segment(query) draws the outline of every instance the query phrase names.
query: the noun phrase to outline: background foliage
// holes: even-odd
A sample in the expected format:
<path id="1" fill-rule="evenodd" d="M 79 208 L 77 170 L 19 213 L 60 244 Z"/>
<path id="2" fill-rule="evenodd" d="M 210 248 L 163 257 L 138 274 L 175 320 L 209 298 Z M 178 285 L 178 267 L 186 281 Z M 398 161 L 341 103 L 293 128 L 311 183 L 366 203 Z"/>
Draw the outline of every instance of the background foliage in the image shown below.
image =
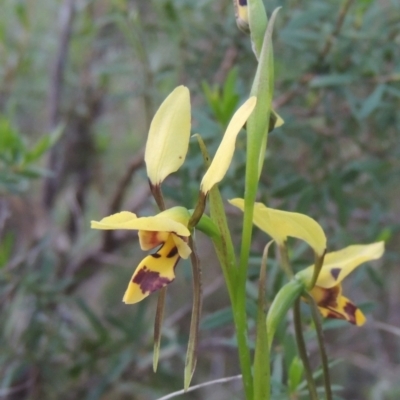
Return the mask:
<path id="1" fill-rule="evenodd" d="M 135 236 L 121 232 L 101 233 L 89 230 L 89 221 L 125 208 L 144 215 L 154 210 L 141 158 L 150 119 L 161 100 L 180 83 L 190 86 L 194 111 L 193 133 L 200 132 L 213 152 L 234 109 L 248 94 L 256 66 L 248 38 L 236 28 L 231 1 L 160 0 L 156 1 L 98 0 L 29 1 L 3 0 L 0 28 L 0 399 L 152 399 L 181 388 L 191 302 L 190 269 L 181 262 L 177 279 L 169 291 L 161 363 L 156 376 L 152 371 L 152 328 L 156 295 L 130 308 L 120 302 L 127 281 L 141 256 Z M 336 393 L 343 399 L 395 400 L 400 395 L 398 338 L 400 334 L 398 252 L 399 233 L 400 113 L 400 4 L 397 0 L 266 1 L 268 12 L 282 4 L 275 28 L 275 107 L 286 123 L 271 135 L 259 198 L 273 206 L 304 212 L 317 219 L 327 231 L 330 251 L 349 244 L 386 240 L 387 250 L 383 263 L 357 271 L 347 289 L 368 314 L 368 323 L 362 330 L 334 321 L 325 322 L 330 357 L 342 360 L 332 368 L 334 382 L 344 389 Z M 202 257 L 205 299 L 196 383 L 239 373 L 231 317 L 222 277 L 210 244 L 198 234 Z M 290 318 L 279 334 L 273 365 L 276 398 L 301 398 L 303 385 L 297 366 Z M 166 192 L 170 202 L 193 207 L 204 166 L 194 141 L 184 168 L 167 180 Z M 243 192 L 244 160 L 244 136 L 239 138 L 234 164 L 221 187 L 227 199 Z M 181 398 L 241 398 L 240 382 L 205 389 Z M 250 315 L 255 316 L 256 281 L 260 251 L 268 238 L 257 233 L 248 292 Z M 284 279 L 272 258 L 268 281 L 270 298 Z M 308 265 L 310 258 L 303 246 L 294 246 L 292 255 L 298 268 Z M 232 229 L 240 232 L 240 218 L 230 209 Z M 311 323 L 308 338 L 312 355 L 317 353 Z"/>

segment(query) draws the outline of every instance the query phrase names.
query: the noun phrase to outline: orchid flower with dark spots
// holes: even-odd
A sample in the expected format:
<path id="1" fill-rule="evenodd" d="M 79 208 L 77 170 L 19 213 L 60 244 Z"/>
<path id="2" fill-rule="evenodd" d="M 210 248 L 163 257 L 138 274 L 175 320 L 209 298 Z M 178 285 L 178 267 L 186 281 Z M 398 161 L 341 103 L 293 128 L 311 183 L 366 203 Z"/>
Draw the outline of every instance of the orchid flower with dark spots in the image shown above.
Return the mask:
<path id="1" fill-rule="evenodd" d="M 131 304 L 139 302 L 153 292 L 160 289 L 170 283 L 175 279 L 175 268 L 180 258 L 187 259 L 192 252 L 187 243 L 190 232 L 187 227 L 190 215 L 188 211 L 182 207 L 175 207 L 159 213 L 155 216 L 138 218 L 134 213 L 124 211 L 104 218 L 100 222 L 92 221 L 91 226 L 93 229 L 110 230 L 118 229 L 133 230 L 139 230 L 139 241 L 141 249 L 146 251 L 162 245 L 155 253 L 149 255 L 143 259 L 136 269 L 130 281 L 122 301 L 127 304 Z"/>
<path id="2" fill-rule="evenodd" d="M 315 285 L 309 292 L 314 299 L 323 317 L 330 318 L 343 319 L 358 326 L 362 326 L 366 320 L 365 316 L 357 306 L 352 303 L 349 299 L 342 295 L 342 286 L 341 282 L 356 268 L 364 262 L 379 259 L 382 255 L 384 251 L 384 242 L 378 242 L 367 245 L 355 245 L 349 246 L 339 251 L 328 253 L 325 256 L 323 265 Z M 310 280 L 312 276 L 314 266 L 311 266 L 295 275 L 301 280 L 306 282 Z"/>

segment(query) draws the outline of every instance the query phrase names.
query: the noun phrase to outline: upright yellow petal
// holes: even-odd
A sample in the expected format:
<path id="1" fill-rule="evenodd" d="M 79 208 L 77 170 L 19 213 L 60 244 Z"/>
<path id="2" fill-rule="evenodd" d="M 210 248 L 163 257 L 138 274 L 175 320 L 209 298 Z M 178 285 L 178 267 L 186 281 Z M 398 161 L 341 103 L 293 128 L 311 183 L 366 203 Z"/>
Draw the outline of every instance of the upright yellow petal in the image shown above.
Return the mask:
<path id="1" fill-rule="evenodd" d="M 269 235 L 281 246 L 287 239 L 287 237 L 294 237 L 303 240 L 309 244 L 319 256 L 323 255 L 326 248 L 326 237 L 320 225 L 314 219 L 303 214 L 278 210 L 267 207 L 261 203 L 255 203 L 253 218 L 253 223 L 258 227 Z M 236 198 L 228 201 L 233 205 L 244 211 L 244 199 Z"/>
<path id="2" fill-rule="evenodd" d="M 191 248 L 189 246 L 186 241 L 179 237 L 179 236 L 172 234 L 173 239 L 178 250 L 179 256 L 184 259 L 187 259 L 190 255 L 192 252 Z"/>
<path id="3" fill-rule="evenodd" d="M 369 245 L 352 245 L 338 251 L 327 253 L 325 256 L 323 266 L 317 280 L 316 285 L 325 288 L 330 288 L 338 284 L 358 266 L 365 262 L 378 259 L 383 255 L 384 249 L 384 242 L 377 242 Z M 298 273 L 305 277 L 308 275 L 311 277 L 313 269 L 313 265 Z"/>
<path id="4" fill-rule="evenodd" d="M 131 304 L 139 302 L 153 292 L 162 288 L 173 281 L 175 278 L 175 267 L 180 257 L 172 235 L 170 235 L 168 239 L 162 247 L 155 253 L 144 258 L 135 271 L 128 286 L 123 298 L 123 302 L 127 304 Z"/>
<path id="5" fill-rule="evenodd" d="M 212 187 L 223 179 L 230 165 L 234 153 L 236 137 L 252 112 L 256 104 L 256 97 L 253 96 L 248 99 L 236 112 L 233 116 L 227 128 L 223 138 L 215 155 L 211 164 L 203 178 L 201 184 L 201 189 L 203 193 L 207 194 Z"/>
<path id="6" fill-rule="evenodd" d="M 147 174 L 150 180 L 153 185 L 158 185 L 170 174 L 178 170 L 183 163 L 187 153 L 190 135 L 190 122 L 191 118 L 190 97 L 188 88 L 184 86 L 179 86 L 166 98 L 157 111 L 151 123 L 145 153 L 145 161 L 147 169 Z"/>

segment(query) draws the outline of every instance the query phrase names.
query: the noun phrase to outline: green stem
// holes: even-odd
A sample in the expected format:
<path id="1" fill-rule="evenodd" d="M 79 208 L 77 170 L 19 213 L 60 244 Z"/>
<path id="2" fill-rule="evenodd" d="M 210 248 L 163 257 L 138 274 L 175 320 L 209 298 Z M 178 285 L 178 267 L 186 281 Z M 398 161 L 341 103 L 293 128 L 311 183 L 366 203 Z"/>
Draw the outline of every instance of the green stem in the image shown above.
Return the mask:
<path id="1" fill-rule="evenodd" d="M 317 392 L 308 356 L 303 334 L 302 326 L 301 322 L 300 303 L 300 297 L 295 301 L 293 310 L 294 316 L 294 323 L 296 339 L 297 344 L 300 357 L 302 360 L 310 396 L 310 400 L 318 400 Z"/>
<path id="2" fill-rule="evenodd" d="M 270 360 L 267 330 L 267 325 L 265 312 L 266 302 L 267 261 L 269 247 L 273 242 L 272 240 L 265 246 L 263 254 L 260 270 L 258 293 L 257 322 L 256 329 L 256 342 L 255 346 L 253 370 L 254 378 L 254 399 L 270 399 Z"/>
<path id="3" fill-rule="evenodd" d="M 278 246 L 279 250 L 280 259 L 282 268 L 286 274 L 289 279 L 292 279 L 294 275 L 293 274 L 292 268 L 290 264 L 286 243 L 283 244 Z"/>
<path id="4" fill-rule="evenodd" d="M 218 227 L 220 234 L 219 238 L 214 238 L 213 242 L 224 276 L 233 310 L 239 357 L 245 394 L 247 400 L 253 400 L 253 380 L 251 370 L 251 360 L 247 336 L 247 317 L 245 303 L 240 307 L 237 302 L 237 274 L 234 249 L 228 226 L 221 196 L 217 187 L 216 185 L 209 193 L 210 203 L 210 211 L 211 217 Z"/>
<path id="5" fill-rule="evenodd" d="M 317 333 L 317 337 L 319 348 L 322 364 L 324 379 L 324 384 L 325 390 L 326 400 L 332 400 L 332 394 L 331 383 L 330 378 L 329 365 L 325 344 L 324 336 L 321 321 L 320 314 L 317 306 L 314 299 L 311 295 L 307 293 L 306 296 L 311 309 L 313 319 Z"/>

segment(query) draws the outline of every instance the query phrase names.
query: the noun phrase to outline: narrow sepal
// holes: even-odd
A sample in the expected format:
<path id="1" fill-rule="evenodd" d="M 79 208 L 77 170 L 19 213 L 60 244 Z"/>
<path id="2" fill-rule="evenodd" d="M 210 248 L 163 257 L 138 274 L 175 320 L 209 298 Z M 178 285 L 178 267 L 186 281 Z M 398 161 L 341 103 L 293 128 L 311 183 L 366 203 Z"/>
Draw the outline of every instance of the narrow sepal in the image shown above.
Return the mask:
<path id="1" fill-rule="evenodd" d="M 163 316 L 164 318 L 165 303 L 167 290 L 166 286 L 160 290 L 158 297 L 157 306 L 154 324 L 154 333 L 153 338 L 154 336 L 153 359 L 153 371 L 156 372 L 158 365 L 161 344 L 162 328 Z"/>
<path id="2" fill-rule="evenodd" d="M 212 187 L 223 179 L 230 165 L 234 153 L 236 138 L 241 129 L 253 111 L 257 101 L 256 97 L 251 97 L 236 111 L 228 125 L 226 131 L 208 170 L 204 176 L 201 183 L 201 190 L 205 195 L 210 191 Z"/>
<path id="3" fill-rule="evenodd" d="M 184 371 L 184 390 L 186 391 L 189 387 L 196 366 L 197 358 L 197 353 L 200 318 L 202 306 L 202 292 L 201 269 L 200 262 L 196 252 L 194 242 L 192 237 L 190 237 L 189 242 L 192 250 L 191 259 L 193 278 L 193 302 L 191 320 L 189 338 Z"/>

